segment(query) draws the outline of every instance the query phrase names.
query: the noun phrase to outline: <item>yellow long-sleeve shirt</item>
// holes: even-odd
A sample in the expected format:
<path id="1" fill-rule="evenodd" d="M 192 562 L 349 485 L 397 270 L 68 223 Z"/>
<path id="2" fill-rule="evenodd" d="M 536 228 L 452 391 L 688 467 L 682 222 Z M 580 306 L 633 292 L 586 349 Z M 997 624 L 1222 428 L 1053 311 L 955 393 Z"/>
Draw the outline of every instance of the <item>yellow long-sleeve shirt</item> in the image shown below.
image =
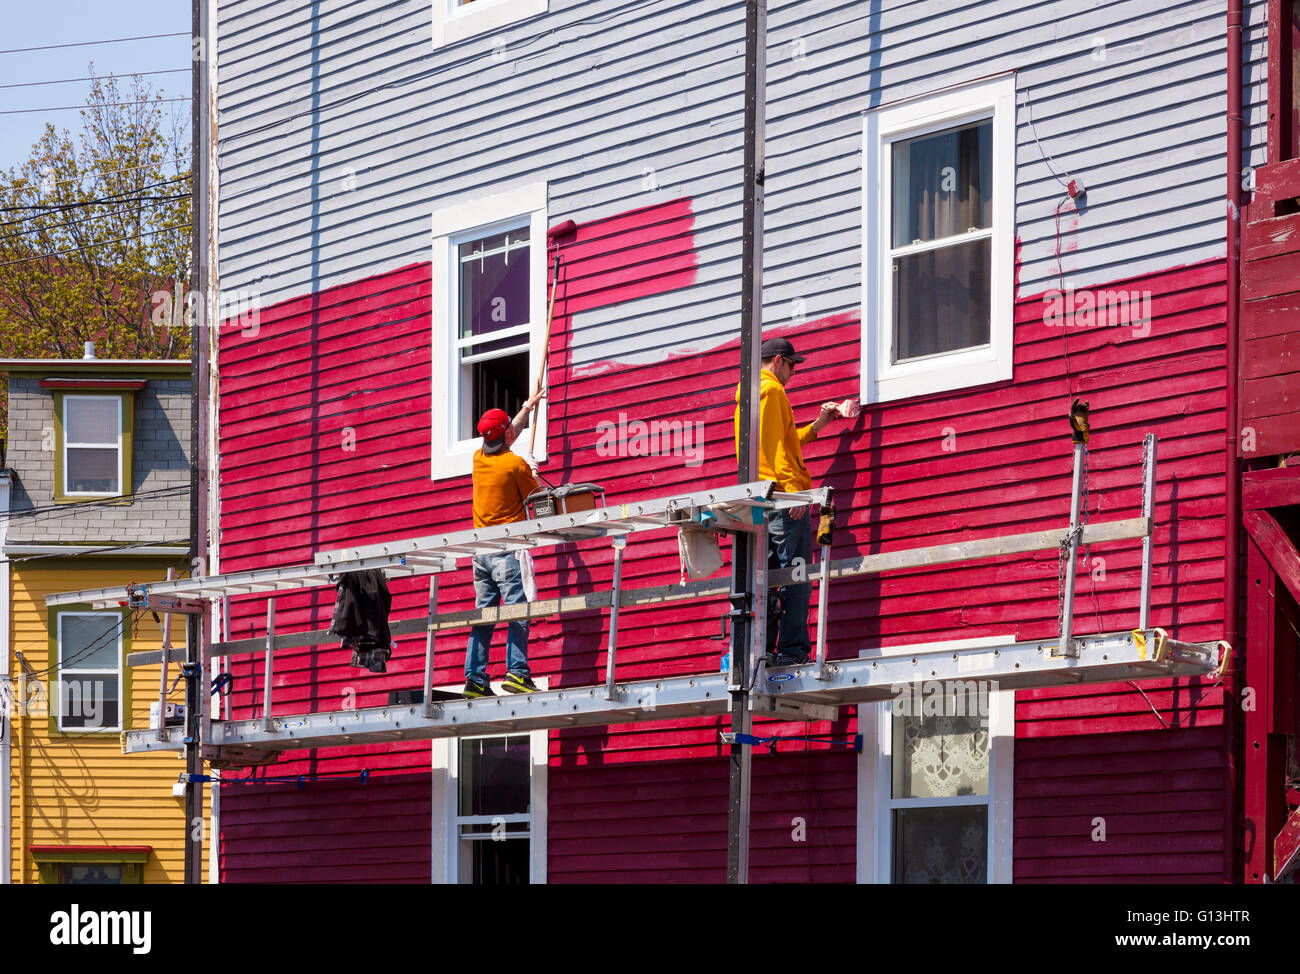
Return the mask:
<path id="1" fill-rule="evenodd" d="M 771 371 L 763 369 L 760 376 L 760 398 L 758 475 L 760 479 L 776 481 L 781 492 L 808 491 L 812 486 L 811 476 L 802 458 L 802 445 L 816 439 L 817 435 L 811 423 L 801 428 L 796 428 L 791 406 L 781 383 Z M 734 420 L 736 448 L 739 452 L 740 389 L 738 384 L 735 399 L 737 406 Z"/>

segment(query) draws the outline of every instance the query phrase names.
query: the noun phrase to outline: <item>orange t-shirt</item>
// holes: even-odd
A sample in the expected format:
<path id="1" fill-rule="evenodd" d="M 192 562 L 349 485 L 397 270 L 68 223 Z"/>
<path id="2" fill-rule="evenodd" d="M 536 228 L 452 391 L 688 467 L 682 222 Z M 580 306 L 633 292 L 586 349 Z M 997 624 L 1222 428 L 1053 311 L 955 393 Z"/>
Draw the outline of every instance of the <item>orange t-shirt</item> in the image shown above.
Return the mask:
<path id="1" fill-rule="evenodd" d="M 473 524 L 478 527 L 502 524 L 525 519 L 525 498 L 539 487 L 527 463 L 518 455 L 506 449 L 496 454 L 486 454 L 480 449 L 474 454 L 472 478 L 473 488 Z"/>

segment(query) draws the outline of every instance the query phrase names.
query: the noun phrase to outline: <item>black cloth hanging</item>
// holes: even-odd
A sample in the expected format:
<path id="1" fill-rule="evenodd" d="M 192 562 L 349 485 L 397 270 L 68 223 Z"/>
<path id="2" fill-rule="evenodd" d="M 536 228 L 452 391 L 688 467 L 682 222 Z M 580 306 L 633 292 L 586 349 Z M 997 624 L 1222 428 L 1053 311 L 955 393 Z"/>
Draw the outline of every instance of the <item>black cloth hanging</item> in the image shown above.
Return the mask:
<path id="1" fill-rule="evenodd" d="M 391 596 L 382 570 L 372 569 L 341 574 L 336 583 L 336 598 L 330 632 L 342 638 L 342 648 L 352 650 L 352 664 L 377 673 L 385 672 L 392 642 L 388 621 L 391 604 Z"/>

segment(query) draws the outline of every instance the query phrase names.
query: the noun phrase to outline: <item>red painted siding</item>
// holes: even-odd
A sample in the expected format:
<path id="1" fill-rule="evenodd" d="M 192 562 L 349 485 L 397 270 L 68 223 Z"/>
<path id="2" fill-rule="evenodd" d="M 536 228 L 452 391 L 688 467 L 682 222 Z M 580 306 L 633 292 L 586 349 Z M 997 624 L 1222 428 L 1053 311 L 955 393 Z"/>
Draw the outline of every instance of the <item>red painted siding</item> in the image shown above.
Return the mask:
<path id="1" fill-rule="evenodd" d="M 1137 513 L 1141 435 L 1155 430 L 1162 438 L 1153 620 L 1184 640 L 1218 638 L 1222 594 L 1223 266 L 1209 263 L 1113 285 L 1153 291 L 1151 336 L 1135 339 L 1128 329 L 1071 330 L 1068 336 L 1042 322 L 1042 298 L 1023 298 L 1016 309 L 1015 381 L 865 410 L 855 425 L 835 425 L 805 451 L 815 478 L 836 486 L 842 515 L 835 556 L 1059 526 L 1067 517 L 1070 463 L 1065 414 L 1071 393 L 1090 399 L 1095 419 L 1089 511 L 1095 520 Z M 308 560 L 314 549 L 459 527 L 469 518 L 469 479 L 429 480 L 429 267 L 416 265 L 264 311 L 259 335 L 222 334 L 222 570 Z M 614 501 L 733 479 L 732 420 L 736 344 L 636 368 L 612 362 L 577 370 L 567 364 L 580 281 L 596 304 L 607 300 L 619 275 L 587 241 L 624 233 L 664 275 L 631 295 L 690 284 L 694 263 L 671 243 L 688 231 L 689 207 L 640 211 L 651 227 L 582 228 L 567 257 L 575 307 L 559 306 L 552 352 L 551 477 L 602 482 Z M 725 847 L 725 765 L 717 749 L 717 720 L 552 735 L 549 870 L 554 879 L 720 880 Z M 1054 553 L 837 583 L 831 611 L 831 656 L 852 656 L 868 645 L 1010 633 L 1023 640 L 1055 632 L 1057 567 Z M 755 760 L 766 790 L 756 787 L 755 878 L 852 879 L 855 826 L 852 756 L 817 750 Z M 1121 687 L 1021 694 L 1016 797 L 1037 787 L 1055 747 L 1127 737 L 1146 720 L 1138 693 Z M 384 676 L 355 673 L 339 650 L 326 647 L 276 657 L 276 713 L 381 704 L 390 690 L 419 685 L 423 641 L 407 638 Z M 629 611 L 621 618 L 620 678 L 704 671 L 717 666 L 720 603 Z M 789 389 L 799 419 L 811 420 L 817 403 L 858 391 L 859 324 L 847 312 L 785 331 L 811 358 Z M 593 613 L 535 625 L 530 651 L 535 671 L 563 687 L 603 679 L 603 618 Z M 1083 576 L 1076 632 L 1130 628 L 1136 621 L 1137 545 L 1096 546 L 1106 577 Z M 704 460 L 598 455 L 599 422 L 627 418 L 704 422 Z M 1026 877 L 1060 878 L 1086 860 L 1096 876 L 1122 876 L 1113 854 L 1074 843 L 1072 826 L 1041 841 L 1016 838 Z M 1179 708 L 1179 724 L 1158 739 L 1209 761 L 1208 730 L 1219 718 L 1216 692 L 1182 686 L 1154 690 L 1156 706 Z M 428 745 L 329 750 L 283 766 L 294 771 L 368 768 L 402 778 L 428 767 Z M 607 546 L 588 543 L 551 550 L 537 559 L 543 592 L 607 585 L 611 561 Z M 232 803 L 227 869 L 237 870 L 248 835 L 290 827 L 303 804 L 270 802 L 250 788 Z M 674 538 L 658 534 L 632 539 L 623 573 L 629 586 L 672 581 L 677 574 Z M 284 630 L 328 625 L 331 592 L 281 597 L 277 625 Z M 247 658 L 236 665 L 235 711 L 241 717 L 259 712 L 260 664 Z M 436 681 L 460 680 L 463 640 L 441 640 Z M 394 617 L 424 614 L 424 594 L 416 583 L 394 585 Z M 473 605 L 467 570 L 441 585 L 442 606 L 453 610 Z M 821 800 L 806 845 L 791 842 L 789 819 L 812 798 Z M 260 633 L 264 601 L 234 606 L 235 636 Z M 1113 773 L 1062 754 L 1061 767 L 1084 789 Z M 429 801 L 415 789 L 386 806 L 401 821 L 414 821 Z M 300 860 L 268 843 L 259 850 L 268 877 Z M 1145 868 L 1190 868 L 1170 852 L 1153 852 Z M 1146 791 L 1135 781 L 1134 801 L 1164 793 L 1148 774 Z M 592 839 L 578 838 L 596 818 L 606 823 Z M 321 835 L 340 835 L 346 824 L 330 820 Z M 655 819 L 659 833 L 643 833 L 641 819 Z M 414 850 L 400 867 L 418 872 Z"/>

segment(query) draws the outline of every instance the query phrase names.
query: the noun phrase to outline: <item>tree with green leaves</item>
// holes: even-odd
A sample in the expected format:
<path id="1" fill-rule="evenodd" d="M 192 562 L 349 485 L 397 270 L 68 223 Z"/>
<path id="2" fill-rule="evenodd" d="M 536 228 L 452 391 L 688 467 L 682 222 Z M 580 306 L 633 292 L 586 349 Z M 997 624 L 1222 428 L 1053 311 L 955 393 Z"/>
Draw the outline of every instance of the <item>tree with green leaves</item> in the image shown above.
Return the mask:
<path id="1" fill-rule="evenodd" d="M 135 75 L 126 91 L 113 76 L 94 79 L 77 136 L 48 124 L 25 164 L 0 174 L 0 357 L 80 358 L 86 341 L 93 341 L 99 358 L 175 358 L 189 355 L 189 333 L 183 322 L 159 328 L 154 297 L 160 291 L 172 294 L 187 287 L 191 266 L 191 146 L 188 114 L 165 113 L 161 95 Z M 180 308 L 181 302 L 168 300 L 168 307 Z"/>

